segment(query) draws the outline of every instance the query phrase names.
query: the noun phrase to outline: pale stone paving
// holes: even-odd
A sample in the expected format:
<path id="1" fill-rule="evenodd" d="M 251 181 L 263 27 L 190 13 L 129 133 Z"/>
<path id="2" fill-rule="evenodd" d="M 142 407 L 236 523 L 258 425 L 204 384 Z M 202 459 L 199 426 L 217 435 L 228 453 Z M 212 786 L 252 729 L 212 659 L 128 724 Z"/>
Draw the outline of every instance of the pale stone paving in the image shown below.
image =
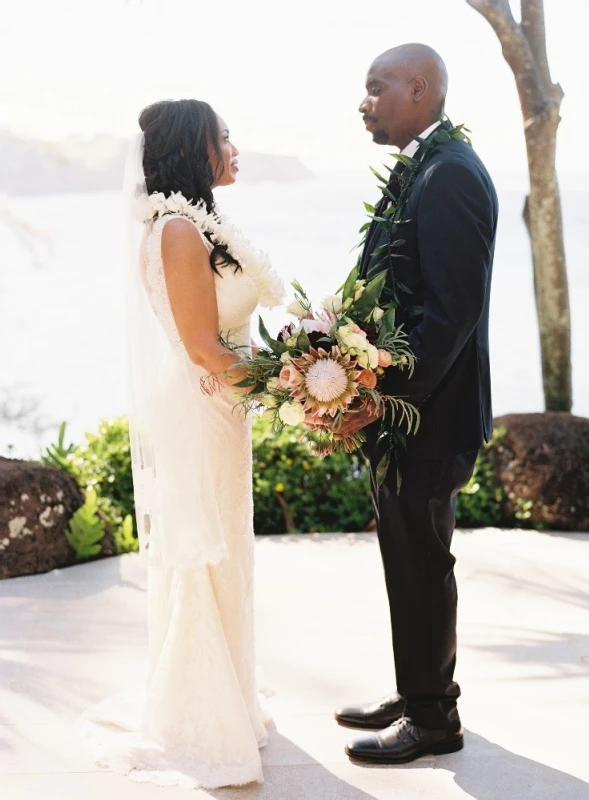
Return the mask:
<path id="1" fill-rule="evenodd" d="M 464 692 L 460 707 L 466 731 L 466 750 L 452 755 L 424 759 L 402 768 L 364 768 L 350 764 L 342 751 L 344 743 L 355 734 L 334 724 L 332 710 L 343 703 L 377 699 L 393 688 L 388 616 L 376 539 L 372 534 L 259 538 L 257 542 L 258 659 L 260 679 L 276 724 L 264 756 L 266 783 L 260 787 L 193 792 L 139 784 L 96 768 L 75 736 L 72 723 L 85 706 L 141 678 L 145 668 L 144 571 L 138 556 L 131 555 L 30 577 L 0 581 L 0 789 L 3 800 L 104 800 L 148 800 L 178 796 L 224 800 L 379 800 L 425 798 L 438 800 L 589 800 L 589 760 L 586 755 L 589 702 L 589 535 L 487 530 L 455 534 L 459 590 L 459 660 L 457 676 Z"/>

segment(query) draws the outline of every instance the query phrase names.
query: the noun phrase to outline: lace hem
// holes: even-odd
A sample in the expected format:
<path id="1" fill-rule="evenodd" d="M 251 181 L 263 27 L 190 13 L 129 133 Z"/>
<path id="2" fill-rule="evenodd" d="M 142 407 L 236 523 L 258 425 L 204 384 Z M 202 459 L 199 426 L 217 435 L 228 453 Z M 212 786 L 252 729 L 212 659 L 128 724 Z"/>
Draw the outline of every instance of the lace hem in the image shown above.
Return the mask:
<path id="1" fill-rule="evenodd" d="M 245 786 L 252 783 L 264 784 L 261 757 L 254 762 L 216 765 L 191 762 L 176 755 L 173 759 L 167 759 L 165 754 L 157 751 L 155 744 L 139 741 L 137 735 L 130 732 L 121 732 L 117 734 L 129 739 L 129 747 L 122 747 L 121 743 L 111 746 L 103 744 L 91 721 L 82 718 L 76 725 L 78 734 L 91 752 L 94 763 L 100 767 L 130 779 L 138 783 L 150 783 L 164 787 L 175 787 L 191 789 L 213 789 L 231 786 Z M 258 748 L 266 747 L 269 736 L 265 735 L 258 742 Z"/>

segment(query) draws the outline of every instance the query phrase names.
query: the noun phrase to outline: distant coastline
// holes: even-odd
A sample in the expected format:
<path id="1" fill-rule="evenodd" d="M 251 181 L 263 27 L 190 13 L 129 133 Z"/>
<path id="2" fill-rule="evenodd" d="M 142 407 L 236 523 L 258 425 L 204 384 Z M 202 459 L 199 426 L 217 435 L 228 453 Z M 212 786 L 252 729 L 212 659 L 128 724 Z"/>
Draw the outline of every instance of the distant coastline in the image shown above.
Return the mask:
<path id="1" fill-rule="evenodd" d="M 98 135 L 91 138 L 74 137 L 58 142 L 48 142 L 20 137 L 7 131 L 0 131 L 0 192 L 12 195 L 38 195 L 77 192 L 87 192 L 119 189 L 121 185 L 128 141 L 109 135 Z M 251 184 L 267 181 L 281 183 L 288 183 L 316 179 L 316 175 L 296 157 L 249 152 L 242 152 L 240 156 L 240 182 Z"/>

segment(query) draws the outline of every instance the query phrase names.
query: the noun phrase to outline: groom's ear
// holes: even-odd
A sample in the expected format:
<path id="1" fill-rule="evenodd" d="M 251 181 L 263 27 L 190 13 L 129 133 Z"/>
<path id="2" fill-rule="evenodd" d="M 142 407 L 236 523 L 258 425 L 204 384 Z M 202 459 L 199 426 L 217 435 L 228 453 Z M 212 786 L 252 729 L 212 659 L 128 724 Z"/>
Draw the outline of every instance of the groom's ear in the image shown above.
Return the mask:
<path id="1" fill-rule="evenodd" d="M 429 85 L 427 79 L 423 76 L 418 75 L 413 79 L 412 83 L 411 92 L 414 102 L 416 103 L 421 101 L 427 92 Z"/>

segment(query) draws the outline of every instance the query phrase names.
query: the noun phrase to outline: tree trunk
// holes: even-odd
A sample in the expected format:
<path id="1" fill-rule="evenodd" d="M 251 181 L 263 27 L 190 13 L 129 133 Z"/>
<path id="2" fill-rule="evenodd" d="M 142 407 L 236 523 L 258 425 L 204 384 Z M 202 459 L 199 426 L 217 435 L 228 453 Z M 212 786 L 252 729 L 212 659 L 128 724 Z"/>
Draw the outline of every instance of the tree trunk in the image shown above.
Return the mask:
<path id="1" fill-rule="evenodd" d="M 570 315 L 561 203 L 555 163 L 557 131 L 560 121 L 560 107 L 563 96 L 561 87 L 552 83 L 547 60 L 543 0 L 522 0 L 522 21 L 519 25 L 513 17 L 509 0 L 467 0 L 492 26 L 501 43 L 504 57 L 514 73 L 523 115 L 530 181 L 530 194 L 526 201 L 524 217 L 531 241 L 534 270 L 535 297 L 539 324 L 545 406 L 547 411 L 571 411 L 572 403 Z"/>

